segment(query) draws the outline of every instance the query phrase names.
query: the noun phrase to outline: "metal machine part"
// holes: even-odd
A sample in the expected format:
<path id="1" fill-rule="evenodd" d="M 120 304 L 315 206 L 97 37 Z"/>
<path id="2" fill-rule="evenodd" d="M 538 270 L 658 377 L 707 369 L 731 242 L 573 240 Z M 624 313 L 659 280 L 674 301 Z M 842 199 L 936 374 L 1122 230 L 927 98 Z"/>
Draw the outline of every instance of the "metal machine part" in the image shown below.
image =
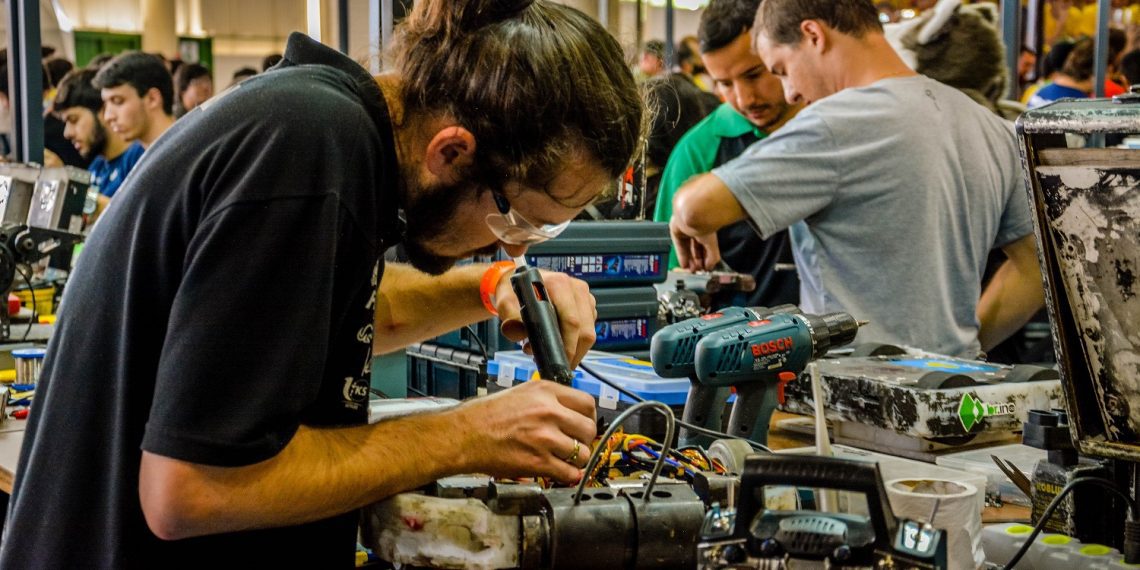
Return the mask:
<path id="1" fill-rule="evenodd" d="M 440 482 L 452 498 L 402 494 L 366 508 L 362 520 L 362 542 L 384 559 L 394 563 L 451 568 L 516 568 L 570 569 L 587 568 L 667 569 L 696 567 L 696 545 L 707 506 L 687 484 L 657 486 L 646 501 L 645 484 L 586 489 L 577 505 L 574 500 L 575 489 L 545 489 L 533 483 L 481 483 L 471 477 L 462 481 Z"/>
<path id="2" fill-rule="evenodd" d="M 700 316 L 703 311 L 700 296 L 692 290 L 687 288 L 683 280 L 677 280 L 675 288 L 669 288 L 662 286 L 658 286 L 659 320 L 666 323 L 671 324 Z"/>
<path id="3" fill-rule="evenodd" d="M 0 226 L 0 293 L 6 294 L 11 290 L 21 266 L 27 266 L 55 253 L 69 248 L 83 239 L 81 235 L 74 234 L 63 231 L 29 226 L 10 222 L 2 222 Z M 0 340 L 10 339 L 10 320 L 6 302 L 0 306 Z"/>
<path id="4" fill-rule="evenodd" d="M 799 563 L 805 567 L 846 568 L 945 568 L 947 560 L 945 533 L 915 521 L 897 520 L 891 510 L 877 465 L 825 457 L 805 456 L 753 455 L 748 460 L 742 478 L 737 509 L 713 508 L 707 513 L 698 548 L 698 568 L 705 570 L 767 568 L 794 568 Z M 862 512 L 823 512 L 803 506 L 794 510 L 785 510 L 766 503 L 769 488 L 786 488 L 842 491 L 861 499 Z"/>
<path id="5" fill-rule="evenodd" d="M 652 339 L 650 355 L 655 372 L 663 378 L 689 378 L 690 390 L 682 418 L 686 423 L 720 431 L 725 404 L 730 394 L 726 387 L 709 387 L 704 385 L 697 376 L 695 361 L 697 344 L 704 338 L 737 325 L 760 320 L 772 314 L 799 312 L 798 308 L 792 305 L 785 305 L 772 308 L 756 308 L 728 307 L 718 312 L 672 324 L 659 331 Z M 681 445 L 700 445 L 706 448 L 713 439 L 682 428 Z"/>
<path id="6" fill-rule="evenodd" d="M 766 443 L 770 417 L 780 403 L 784 403 L 784 386 L 798 377 L 808 363 L 825 355 L 829 349 L 848 344 L 854 340 L 860 325 L 849 313 L 835 313 L 820 315 L 786 314 L 777 313 L 736 325 L 704 337 L 697 345 L 695 352 L 695 369 L 698 380 L 706 387 L 736 387 L 737 397 L 729 420 L 728 433 Z"/>
<path id="7" fill-rule="evenodd" d="M 755 278 L 751 275 L 727 271 L 694 272 L 675 270 L 669 272 L 664 283 L 656 285 L 660 297 L 664 298 L 673 292 L 684 291 L 694 299 L 698 309 L 697 313 L 683 318 L 688 318 L 718 307 L 713 307 L 713 295 L 724 292 L 737 292 L 746 293 L 756 290 Z"/>

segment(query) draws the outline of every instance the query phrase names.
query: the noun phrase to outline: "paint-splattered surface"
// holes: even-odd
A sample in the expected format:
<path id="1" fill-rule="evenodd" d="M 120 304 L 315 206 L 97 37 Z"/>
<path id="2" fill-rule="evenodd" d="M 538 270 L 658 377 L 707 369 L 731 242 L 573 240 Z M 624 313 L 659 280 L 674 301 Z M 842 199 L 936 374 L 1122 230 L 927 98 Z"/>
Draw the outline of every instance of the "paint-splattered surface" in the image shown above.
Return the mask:
<path id="1" fill-rule="evenodd" d="M 929 366 L 904 365 L 916 359 L 901 360 L 895 357 L 848 357 L 819 360 L 818 365 L 829 420 L 847 421 L 889 430 L 909 436 L 935 440 L 960 437 L 995 431 L 1020 431 L 1029 409 L 1048 409 L 1062 406 L 1061 383 L 1057 380 L 1029 382 L 1003 382 L 1013 369 L 1009 367 L 951 359 L 927 359 Z M 786 386 L 786 410 L 794 413 L 813 414 L 813 400 L 809 381 L 805 375 Z"/>
<path id="2" fill-rule="evenodd" d="M 1140 425 L 1140 367 L 1140 283 L 1136 282 L 1140 268 L 1140 168 L 1104 168 L 1077 166 L 1041 166 L 1036 169 L 1037 182 L 1043 197 L 1049 235 L 1055 250 L 1060 276 L 1084 350 L 1095 396 L 1105 427 L 1105 436 L 1112 441 L 1136 443 Z"/>

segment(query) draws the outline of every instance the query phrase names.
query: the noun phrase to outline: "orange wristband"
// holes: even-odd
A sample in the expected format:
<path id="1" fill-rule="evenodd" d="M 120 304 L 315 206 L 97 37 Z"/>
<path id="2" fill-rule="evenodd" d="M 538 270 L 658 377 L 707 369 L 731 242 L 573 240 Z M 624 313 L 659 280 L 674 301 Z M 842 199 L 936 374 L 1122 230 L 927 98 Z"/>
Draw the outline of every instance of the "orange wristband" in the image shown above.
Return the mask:
<path id="1" fill-rule="evenodd" d="M 515 265 L 513 261 L 500 261 L 491 265 L 484 273 L 480 283 L 480 296 L 484 306 L 492 315 L 499 316 L 492 299 L 499 283 L 504 275 L 511 272 L 515 269 Z"/>

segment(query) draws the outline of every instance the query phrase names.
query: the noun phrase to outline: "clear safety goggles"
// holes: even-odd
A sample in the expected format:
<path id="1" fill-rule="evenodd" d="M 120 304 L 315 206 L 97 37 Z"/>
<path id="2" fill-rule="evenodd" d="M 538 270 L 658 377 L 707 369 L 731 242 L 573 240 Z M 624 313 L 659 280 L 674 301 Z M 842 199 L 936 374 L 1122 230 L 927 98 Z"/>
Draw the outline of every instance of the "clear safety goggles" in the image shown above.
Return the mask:
<path id="1" fill-rule="evenodd" d="M 511 245 L 533 245 L 555 238 L 565 230 L 570 221 L 558 224 L 545 224 L 535 225 L 518 212 L 513 210 L 505 196 L 495 191 L 490 191 L 500 212 L 488 215 L 485 220 L 492 232 L 504 243 Z"/>

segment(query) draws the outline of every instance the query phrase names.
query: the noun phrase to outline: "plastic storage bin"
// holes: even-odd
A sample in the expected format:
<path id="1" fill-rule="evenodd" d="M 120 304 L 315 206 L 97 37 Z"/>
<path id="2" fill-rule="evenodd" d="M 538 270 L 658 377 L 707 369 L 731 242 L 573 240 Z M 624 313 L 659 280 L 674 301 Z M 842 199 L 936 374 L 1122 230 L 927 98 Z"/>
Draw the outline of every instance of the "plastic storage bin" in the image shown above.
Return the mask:
<path id="1" fill-rule="evenodd" d="M 653 222 L 599 221 L 595 222 L 574 222 L 556 239 L 529 247 L 526 255 L 527 263 L 541 269 L 566 273 L 584 280 L 592 286 L 612 286 L 651 285 L 662 282 L 666 279 L 668 255 L 671 245 L 667 222 Z"/>
<path id="2" fill-rule="evenodd" d="M 597 303 L 598 316 L 595 326 L 597 337 L 595 347 L 603 351 L 649 350 L 651 336 L 659 330 L 657 293 L 653 287 L 616 288 L 612 289 L 599 288 L 592 291 Z"/>
<path id="3" fill-rule="evenodd" d="M 1002 502 L 1031 507 L 1031 498 L 1024 495 L 1005 475 L 991 459 L 991 455 L 1013 462 L 1026 476 L 1032 478 L 1037 461 L 1047 459 L 1047 451 L 1020 444 L 1011 444 L 949 454 L 937 457 L 936 464 L 979 474 L 986 476 L 986 495 L 992 497 L 1000 496 Z"/>
<path id="4" fill-rule="evenodd" d="M 408 393 L 409 397 L 422 396 L 461 399 L 477 396 L 480 387 L 486 384 L 483 358 L 482 354 L 426 343 L 409 346 L 406 350 L 407 364 Z"/>
<path id="5" fill-rule="evenodd" d="M 591 351 L 584 360 L 587 366 L 610 381 L 647 400 L 659 401 L 670 406 L 679 419 L 688 394 L 689 382 L 684 379 L 665 379 L 654 374 L 651 363 L 621 355 L 597 351 Z M 493 392 L 530 380 L 537 376 L 537 369 L 532 357 L 520 351 L 504 351 L 497 353 L 487 366 L 488 391 Z M 597 401 L 598 416 L 610 421 L 636 402 L 579 368 L 575 372 L 574 387 L 594 396 Z M 665 434 L 665 419 L 658 411 L 648 410 L 630 419 L 626 424 L 626 431 L 638 433 L 660 440 Z"/>

